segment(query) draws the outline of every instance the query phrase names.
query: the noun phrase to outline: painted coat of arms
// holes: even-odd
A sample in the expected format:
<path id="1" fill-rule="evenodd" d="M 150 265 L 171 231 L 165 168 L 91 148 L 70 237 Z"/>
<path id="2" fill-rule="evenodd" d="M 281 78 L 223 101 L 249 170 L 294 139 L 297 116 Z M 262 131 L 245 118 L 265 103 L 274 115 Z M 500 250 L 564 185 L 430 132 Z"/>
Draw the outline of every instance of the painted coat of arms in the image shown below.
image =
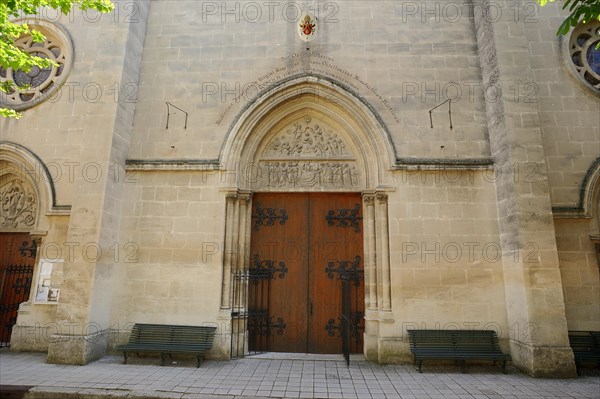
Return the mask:
<path id="1" fill-rule="evenodd" d="M 306 14 L 303 18 L 302 17 L 298 26 L 298 31 L 302 40 L 308 42 L 314 39 L 316 31 L 317 18 L 310 14 Z"/>

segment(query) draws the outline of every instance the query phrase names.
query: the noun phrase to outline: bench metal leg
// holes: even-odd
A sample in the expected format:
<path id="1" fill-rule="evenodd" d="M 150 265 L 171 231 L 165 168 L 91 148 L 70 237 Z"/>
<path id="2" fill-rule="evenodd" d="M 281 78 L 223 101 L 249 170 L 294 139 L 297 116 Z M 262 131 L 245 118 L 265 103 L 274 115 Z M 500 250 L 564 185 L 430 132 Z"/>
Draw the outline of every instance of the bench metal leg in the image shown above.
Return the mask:
<path id="1" fill-rule="evenodd" d="M 199 368 L 200 366 L 202 355 L 197 355 L 197 366 L 195 367 Z"/>
<path id="2" fill-rule="evenodd" d="M 502 370 L 505 375 L 507 373 L 506 366 L 507 362 L 505 359 L 502 363 Z"/>
<path id="3" fill-rule="evenodd" d="M 422 373 L 422 366 L 423 360 L 419 360 L 418 363 L 418 369 L 419 373 Z"/>
<path id="4" fill-rule="evenodd" d="M 161 358 L 161 366 L 164 366 L 165 362 L 165 354 L 163 353 L 160 354 Z"/>
<path id="5" fill-rule="evenodd" d="M 466 360 L 462 360 L 460 361 L 461 367 L 461 369 L 463 373 L 466 373 Z"/>
<path id="6" fill-rule="evenodd" d="M 124 358 L 124 364 L 128 364 L 127 363 L 128 356 L 127 351 L 125 351 L 123 352 Z"/>

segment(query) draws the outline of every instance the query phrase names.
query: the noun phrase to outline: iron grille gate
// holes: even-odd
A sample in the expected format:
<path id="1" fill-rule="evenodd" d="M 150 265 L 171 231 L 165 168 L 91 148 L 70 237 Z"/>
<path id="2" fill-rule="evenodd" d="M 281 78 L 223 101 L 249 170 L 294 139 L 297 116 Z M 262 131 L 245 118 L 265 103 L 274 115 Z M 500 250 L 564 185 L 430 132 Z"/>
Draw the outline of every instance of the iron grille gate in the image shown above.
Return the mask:
<path id="1" fill-rule="evenodd" d="M 342 286 L 342 314 L 339 319 L 341 323 L 337 324 L 334 319 L 330 319 L 325 328 L 327 329 L 330 336 L 334 336 L 337 329 L 342 337 L 342 344 L 343 354 L 348 366 L 349 364 L 352 340 L 353 338 L 358 346 L 361 340 L 361 335 L 364 330 L 364 326 L 362 323 L 364 316 L 363 312 L 353 312 L 352 309 L 358 309 L 358 302 L 361 298 L 358 294 L 361 284 L 364 280 L 364 271 L 360 268 L 361 256 L 356 256 L 353 261 L 328 262 L 328 265 L 325 270 L 329 278 L 333 280 L 335 273 L 339 274 L 338 280 L 341 280 Z M 355 290 L 355 295 L 352 295 L 352 289 L 353 285 Z M 351 301 L 354 296 L 355 304 Z"/>
<path id="2" fill-rule="evenodd" d="M 269 347 L 269 339 L 272 334 L 276 333 L 280 335 L 284 332 L 286 325 L 281 317 L 275 320 L 269 313 L 270 288 L 272 280 L 285 278 L 288 270 L 284 262 L 278 262 L 271 260 L 261 260 L 257 254 L 249 270 L 235 272 L 233 278 L 233 288 L 232 337 L 231 349 L 232 357 L 240 357 L 246 355 L 246 340 L 248 345 L 248 353 L 258 353 L 267 351 Z"/>
<path id="3" fill-rule="evenodd" d="M 18 308 L 20 304 L 28 299 L 32 283 L 33 271 L 33 266 L 27 265 L 9 265 L 4 271 L 0 288 L 0 348 L 10 346 L 10 339 L 13 327 L 16 323 L 16 317 Z"/>

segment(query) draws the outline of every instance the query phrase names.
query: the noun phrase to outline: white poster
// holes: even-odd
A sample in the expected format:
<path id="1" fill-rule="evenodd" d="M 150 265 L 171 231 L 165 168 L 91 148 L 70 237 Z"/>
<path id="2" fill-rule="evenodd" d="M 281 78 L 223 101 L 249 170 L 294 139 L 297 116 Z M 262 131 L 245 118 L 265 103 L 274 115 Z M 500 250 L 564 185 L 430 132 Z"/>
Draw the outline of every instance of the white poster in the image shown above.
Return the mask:
<path id="1" fill-rule="evenodd" d="M 41 259 L 39 265 L 38 271 L 39 270 L 37 287 L 35 297 L 35 302 L 40 303 L 57 303 L 59 298 L 60 290 L 60 285 L 62 281 L 62 270 L 63 260 L 45 260 Z"/>

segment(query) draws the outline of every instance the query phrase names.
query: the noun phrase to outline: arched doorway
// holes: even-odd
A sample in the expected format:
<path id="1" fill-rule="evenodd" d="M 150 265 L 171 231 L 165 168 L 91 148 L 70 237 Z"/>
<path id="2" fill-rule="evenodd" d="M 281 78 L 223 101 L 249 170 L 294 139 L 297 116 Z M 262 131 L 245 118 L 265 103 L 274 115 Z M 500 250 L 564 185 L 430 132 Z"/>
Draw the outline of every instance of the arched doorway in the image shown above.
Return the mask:
<path id="1" fill-rule="evenodd" d="M 302 76 L 282 83 L 259 98 L 240 115 L 230 131 L 221 153 L 221 159 L 228 185 L 225 189 L 227 204 L 222 300 L 222 312 L 231 310 L 232 320 L 231 356 L 242 356 L 250 349 L 315 353 L 368 352 L 378 331 L 377 325 L 391 310 L 387 208 L 387 173 L 395 160 L 395 154 L 385 127 L 368 106 L 336 83 L 312 76 Z M 270 277 L 263 287 L 255 280 Z M 344 290 L 344 281 L 354 288 Z"/>
<path id="2" fill-rule="evenodd" d="M 32 165 L 21 163 L 3 154 L 0 158 L 0 347 L 9 346 L 13 327 L 16 323 L 19 305 L 29 299 L 32 283 L 39 239 L 31 236 L 31 232 L 36 228 L 39 217 L 39 197 L 33 176 L 26 171 L 33 171 Z"/>
<path id="3" fill-rule="evenodd" d="M 41 274 L 36 269 L 40 255 L 38 249 L 48 237 L 51 216 L 69 216 L 70 206 L 57 204 L 53 179 L 48 169 L 38 156 L 27 148 L 17 143 L 2 141 L 0 146 L 0 281 L 2 292 L 1 296 L 2 310 L 0 317 L 0 345 L 17 347 L 28 339 L 21 328 L 26 313 L 30 313 L 30 308 L 22 314 L 23 302 L 30 302 L 34 296 L 33 287 L 37 286 L 36 277 Z M 46 326 L 37 327 L 41 336 L 46 336 Z M 50 313 L 49 308 L 45 307 L 45 312 Z"/>

